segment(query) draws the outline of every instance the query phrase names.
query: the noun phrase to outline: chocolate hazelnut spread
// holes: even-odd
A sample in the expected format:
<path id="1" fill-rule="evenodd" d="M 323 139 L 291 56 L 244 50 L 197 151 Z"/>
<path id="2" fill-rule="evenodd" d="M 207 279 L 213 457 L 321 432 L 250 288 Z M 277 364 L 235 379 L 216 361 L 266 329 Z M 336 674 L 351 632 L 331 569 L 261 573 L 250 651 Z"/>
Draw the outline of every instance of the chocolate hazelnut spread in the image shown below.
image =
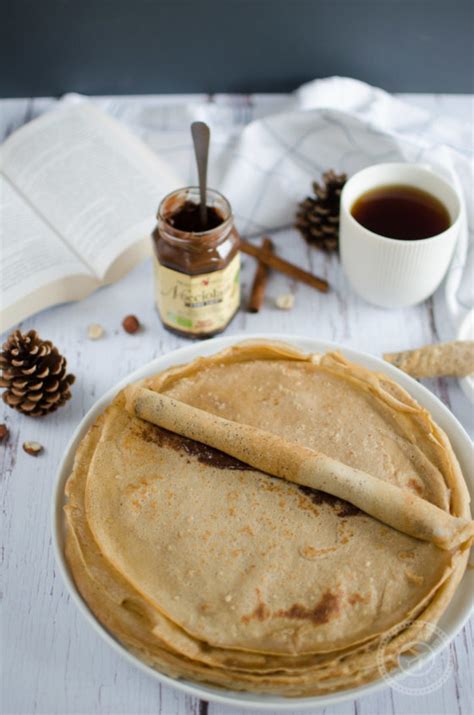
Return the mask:
<path id="1" fill-rule="evenodd" d="M 211 206 L 207 208 L 206 225 L 202 225 L 200 214 L 200 206 L 192 201 L 186 201 L 183 205 L 178 208 L 175 213 L 171 214 L 168 218 L 169 223 L 175 228 L 181 231 L 193 233 L 205 232 L 216 228 L 222 224 L 224 220 L 218 210 Z"/>
<path id="2" fill-rule="evenodd" d="M 174 192 L 163 199 L 158 211 L 158 223 L 152 235 L 155 255 L 156 304 L 163 324 L 172 331 L 188 337 L 199 338 L 210 337 L 224 330 L 237 311 L 240 301 L 239 272 L 240 267 L 239 238 L 233 222 L 231 208 L 227 200 L 216 191 L 207 190 L 207 223 L 202 227 L 199 209 L 199 190 L 195 187 L 188 187 Z"/>
<path id="3" fill-rule="evenodd" d="M 218 450 L 198 442 L 174 433 L 149 423 L 142 423 L 139 436 L 149 442 L 154 442 L 160 446 L 168 446 L 176 451 L 185 453 L 187 456 L 196 458 L 199 462 L 218 469 L 228 469 L 242 471 L 255 471 L 254 468 Z"/>

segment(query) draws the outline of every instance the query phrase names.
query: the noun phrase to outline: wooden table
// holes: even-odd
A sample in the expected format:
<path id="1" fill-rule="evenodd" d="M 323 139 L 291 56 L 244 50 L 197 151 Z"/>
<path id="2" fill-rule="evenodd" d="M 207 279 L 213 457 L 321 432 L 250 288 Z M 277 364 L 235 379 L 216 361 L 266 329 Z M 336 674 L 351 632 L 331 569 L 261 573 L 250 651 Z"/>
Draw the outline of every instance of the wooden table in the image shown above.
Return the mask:
<path id="1" fill-rule="evenodd" d="M 0 448 L 0 471 L 3 481 L 2 498 L 4 607 L 2 617 L 2 712 L 22 715 L 45 714 L 195 715 L 204 713 L 237 715 L 244 712 L 198 701 L 141 674 L 111 650 L 87 624 L 74 606 L 56 568 L 51 545 L 50 522 L 51 498 L 56 469 L 72 431 L 97 398 L 128 373 L 149 360 L 181 346 L 187 342 L 163 330 L 153 307 L 151 264 L 146 261 L 116 285 L 103 289 L 80 303 L 59 306 L 39 314 L 21 325 L 22 330 L 37 329 L 42 337 L 50 339 L 66 354 L 70 368 L 77 376 L 70 404 L 45 420 L 30 420 L 3 406 L 0 422 L 6 422 L 11 433 L 8 443 Z M 371 307 L 355 297 L 346 284 L 337 257 L 327 257 L 309 248 L 293 232 L 285 231 L 273 236 L 280 255 L 328 279 L 333 289 L 327 296 L 272 273 L 265 308 L 254 316 L 241 310 L 226 333 L 237 334 L 279 332 L 325 339 L 375 354 L 434 342 L 449 334 L 449 326 L 436 324 L 431 301 L 407 310 L 384 311 Z M 447 683 L 425 696 L 408 696 L 387 687 L 378 694 L 325 709 L 326 715 L 393 713 L 399 715 L 468 713 L 472 704 L 472 621 L 438 659 L 453 658 L 454 670 Z M 0 139 L 49 107 L 53 100 L 5 100 L 0 103 Z M 474 411 L 455 381 L 440 379 L 425 383 L 452 411 L 473 437 Z M 413 95 L 405 98 L 438 112 L 469 118 L 472 106 L 470 97 Z M 120 328 L 123 316 L 134 312 L 146 326 L 144 332 L 131 337 Z M 297 299 L 293 310 L 287 313 L 274 307 L 273 298 L 291 290 Z M 45 446 L 45 453 L 35 460 L 20 447 L 25 440 L 37 440 Z M 87 325 L 95 321 L 106 328 L 105 338 L 94 342 L 87 339 Z M 244 257 L 243 294 L 247 295 L 255 264 L 252 258 Z M 254 107 L 273 102 L 277 107 L 282 98 L 254 98 Z M 144 99 L 114 99 L 115 106 L 126 106 Z M 242 105 L 242 98 L 226 98 L 216 100 Z"/>

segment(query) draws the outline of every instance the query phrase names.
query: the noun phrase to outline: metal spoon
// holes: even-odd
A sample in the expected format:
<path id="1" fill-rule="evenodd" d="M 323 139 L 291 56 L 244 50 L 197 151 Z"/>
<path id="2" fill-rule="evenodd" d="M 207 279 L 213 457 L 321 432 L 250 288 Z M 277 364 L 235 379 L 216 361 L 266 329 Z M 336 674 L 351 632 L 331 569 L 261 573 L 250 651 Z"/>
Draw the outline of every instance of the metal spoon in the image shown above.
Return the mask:
<path id="1" fill-rule="evenodd" d="M 207 124 L 203 122 L 193 122 L 191 125 L 191 130 L 198 172 L 198 176 L 200 195 L 200 220 L 203 231 L 207 226 L 207 172 L 210 134 L 210 130 Z"/>

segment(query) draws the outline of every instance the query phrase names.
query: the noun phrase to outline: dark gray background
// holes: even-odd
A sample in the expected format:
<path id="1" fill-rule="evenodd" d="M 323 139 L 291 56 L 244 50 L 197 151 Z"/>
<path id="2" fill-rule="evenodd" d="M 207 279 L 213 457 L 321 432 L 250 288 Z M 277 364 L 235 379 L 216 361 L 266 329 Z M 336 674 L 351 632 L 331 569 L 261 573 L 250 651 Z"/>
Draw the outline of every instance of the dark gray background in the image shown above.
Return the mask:
<path id="1" fill-rule="evenodd" d="M 91 94 L 125 94 L 187 92 L 274 92 L 291 90 L 308 79 L 337 74 L 355 77 L 394 91 L 443 92 L 473 92 L 473 1 L 465 0 L 2 0 L 0 47 L 0 97 L 59 95 L 69 90 Z"/>

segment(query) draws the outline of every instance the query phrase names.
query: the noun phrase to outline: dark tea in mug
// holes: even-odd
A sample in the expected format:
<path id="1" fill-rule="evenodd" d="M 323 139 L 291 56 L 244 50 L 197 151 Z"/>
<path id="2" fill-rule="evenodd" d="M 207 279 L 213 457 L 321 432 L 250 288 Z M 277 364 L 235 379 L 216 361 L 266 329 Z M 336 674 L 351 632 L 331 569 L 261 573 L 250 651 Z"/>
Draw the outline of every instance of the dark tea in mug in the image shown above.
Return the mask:
<path id="1" fill-rule="evenodd" d="M 383 185 L 370 190 L 361 195 L 352 205 L 351 214 L 362 226 L 375 233 L 385 237 L 407 241 L 423 239 L 438 235 L 448 229 L 451 224 L 450 216 L 444 204 L 430 193 L 409 185 Z"/>

